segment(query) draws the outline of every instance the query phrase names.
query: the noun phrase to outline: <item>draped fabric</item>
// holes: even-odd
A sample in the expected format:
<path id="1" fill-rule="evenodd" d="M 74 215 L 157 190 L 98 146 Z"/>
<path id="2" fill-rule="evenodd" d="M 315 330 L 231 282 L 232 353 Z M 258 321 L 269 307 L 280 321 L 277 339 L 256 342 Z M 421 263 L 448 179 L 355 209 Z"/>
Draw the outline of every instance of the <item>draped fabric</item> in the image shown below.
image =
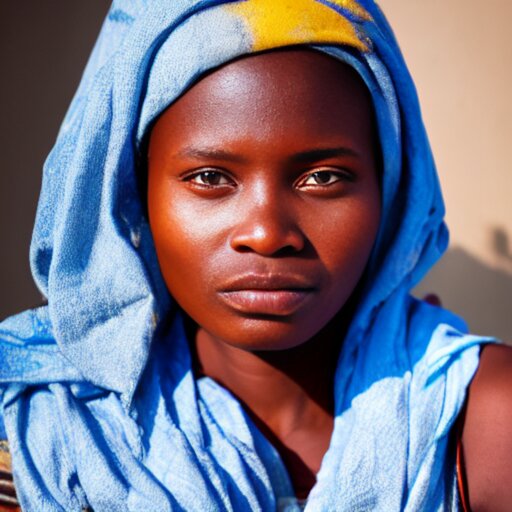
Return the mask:
<path id="1" fill-rule="evenodd" d="M 336 510 L 453 510 L 456 506 L 454 462 L 449 433 L 464 401 L 466 389 L 478 365 L 479 346 L 492 340 L 466 334 L 465 323 L 450 313 L 411 298 L 409 292 L 441 255 L 447 244 L 443 203 L 413 84 L 386 19 L 372 0 L 333 0 L 117 0 L 112 6 L 46 165 L 31 249 L 33 276 L 49 305 L 11 317 L 0 324 L 0 432 L 9 438 L 17 490 L 24 510 L 41 512 L 93 510 L 97 511 L 204 511 L 297 509 L 293 503 L 286 505 L 294 490 L 277 452 L 260 433 L 231 394 L 209 378 L 195 379 L 180 314 L 162 282 L 140 192 L 140 169 L 147 133 L 157 116 L 206 72 L 241 55 L 287 46 L 306 45 L 355 67 L 371 92 L 376 114 L 382 154 L 382 220 L 377 240 L 368 266 L 360 302 L 343 344 L 335 379 L 335 427 L 330 444 L 305 510 Z"/>

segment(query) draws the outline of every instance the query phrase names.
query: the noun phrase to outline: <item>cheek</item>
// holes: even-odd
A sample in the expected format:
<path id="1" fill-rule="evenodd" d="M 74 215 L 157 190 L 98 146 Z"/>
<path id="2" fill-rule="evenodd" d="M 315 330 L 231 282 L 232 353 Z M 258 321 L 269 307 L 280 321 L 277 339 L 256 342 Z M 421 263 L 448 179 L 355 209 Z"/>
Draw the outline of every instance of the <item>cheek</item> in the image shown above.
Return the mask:
<path id="1" fill-rule="evenodd" d="M 149 207 L 150 224 L 159 263 L 167 288 L 176 301 L 193 316 L 193 311 L 207 307 L 205 291 L 209 288 L 209 281 L 215 270 L 214 259 L 225 237 L 218 228 L 222 221 L 219 215 L 212 214 L 211 208 L 205 209 L 204 205 L 194 199 L 187 193 L 169 183 L 153 187 L 150 180 L 148 201 Z"/>
<path id="2" fill-rule="evenodd" d="M 194 238 L 188 229 L 189 215 L 186 209 L 180 208 L 167 181 L 154 179 L 149 180 L 148 195 L 150 225 L 161 270 L 169 290 L 173 294 L 172 287 L 180 285 L 180 278 L 188 274 L 190 269 L 189 260 L 192 252 L 191 247 L 195 245 L 196 251 L 202 247 L 194 242 Z"/>
<path id="3" fill-rule="evenodd" d="M 331 289 L 336 301 L 341 302 L 340 308 L 348 298 L 356 286 L 364 271 L 374 244 L 380 224 L 380 197 L 378 188 L 374 187 L 370 194 L 354 197 L 349 200 L 341 201 L 338 206 L 330 209 L 324 216 L 321 230 L 315 229 L 316 239 L 312 241 L 331 279 Z"/>
<path id="4" fill-rule="evenodd" d="M 284 347 L 291 346 L 314 335 L 341 309 L 360 279 L 371 251 L 379 224 L 380 210 L 378 185 L 339 199 L 310 201 L 294 195 L 287 199 L 287 211 L 295 226 L 302 231 L 315 251 L 294 258 L 307 268 L 323 278 L 322 292 L 307 311 L 303 311 L 291 321 L 267 323 L 243 318 L 225 309 L 215 298 L 215 284 L 226 272 L 248 260 L 253 261 L 254 255 L 234 252 L 229 243 L 231 233 L 248 215 L 247 202 L 233 201 L 205 201 L 168 181 L 153 182 L 150 178 L 148 189 L 150 222 L 161 270 L 170 293 L 183 309 L 208 332 L 231 343 L 257 347 L 270 345 Z"/>

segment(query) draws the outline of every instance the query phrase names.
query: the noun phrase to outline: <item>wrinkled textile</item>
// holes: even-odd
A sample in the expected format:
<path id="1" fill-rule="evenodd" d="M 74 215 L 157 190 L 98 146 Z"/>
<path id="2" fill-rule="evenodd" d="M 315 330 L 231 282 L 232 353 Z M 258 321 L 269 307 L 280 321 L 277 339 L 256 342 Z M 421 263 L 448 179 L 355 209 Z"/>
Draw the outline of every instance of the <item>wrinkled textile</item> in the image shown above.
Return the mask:
<path id="1" fill-rule="evenodd" d="M 155 118 L 204 73 L 242 54 L 303 43 L 354 66 L 369 88 L 375 108 L 382 152 L 382 222 L 368 267 L 362 297 L 343 345 L 335 380 L 335 426 L 332 439 L 305 510 L 386 511 L 453 510 L 456 506 L 454 468 L 449 433 L 463 403 L 467 386 L 477 368 L 480 345 L 491 340 L 466 334 L 464 323 L 448 312 L 411 298 L 408 293 L 445 250 L 447 242 L 443 203 L 414 88 L 393 35 L 377 6 L 370 0 L 209 0 L 118 0 L 112 6 L 53 149 L 46 163 L 31 251 L 33 277 L 48 300 L 48 306 L 7 319 L 0 326 L 0 386 L 4 428 L 10 442 L 18 494 L 24 510 L 42 512 L 79 511 L 88 506 L 97 512 L 136 511 L 293 510 L 291 482 L 276 451 L 254 426 L 234 396 L 207 377 L 195 380 L 180 315 L 164 287 L 140 195 L 138 169 L 148 131 Z"/>

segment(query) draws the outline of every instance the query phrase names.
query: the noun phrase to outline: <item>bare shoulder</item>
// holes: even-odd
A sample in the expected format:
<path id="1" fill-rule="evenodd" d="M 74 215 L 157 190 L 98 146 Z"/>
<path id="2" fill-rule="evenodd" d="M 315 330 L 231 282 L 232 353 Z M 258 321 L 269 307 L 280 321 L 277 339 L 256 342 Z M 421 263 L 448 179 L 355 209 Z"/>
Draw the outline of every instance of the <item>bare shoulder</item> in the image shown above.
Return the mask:
<path id="1" fill-rule="evenodd" d="M 489 511 L 498 512 L 511 510 L 512 496 L 512 347 L 501 345 L 488 345 L 482 349 L 479 367 L 470 386 L 463 429 L 462 441 L 469 501 L 473 512 Z"/>

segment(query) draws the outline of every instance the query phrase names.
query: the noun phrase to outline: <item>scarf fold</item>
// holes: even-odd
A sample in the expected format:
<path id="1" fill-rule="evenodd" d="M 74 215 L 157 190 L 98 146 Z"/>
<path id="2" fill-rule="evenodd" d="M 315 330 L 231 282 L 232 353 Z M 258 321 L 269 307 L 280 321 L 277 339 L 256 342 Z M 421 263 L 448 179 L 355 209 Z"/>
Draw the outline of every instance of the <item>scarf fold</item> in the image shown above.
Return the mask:
<path id="1" fill-rule="evenodd" d="M 283 510 L 293 492 L 286 470 L 276 451 L 252 423 L 235 397 L 209 378 L 194 379 L 188 347 L 178 313 L 160 275 L 150 231 L 140 199 L 140 179 L 137 170 L 148 132 L 157 116 L 204 74 L 241 55 L 287 46 L 306 45 L 349 64 L 359 73 L 372 95 L 382 151 L 382 223 L 367 270 L 361 300 L 343 345 L 335 378 L 335 429 L 305 510 L 452 510 L 456 504 L 450 430 L 464 402 L 466 389 L 478 365 L 479 346 L 493 339 L 467 335 L 464 323 L 452 314 L 410 298 L 409 291 L 445 251 L 448 239 L 439 184 L 413 84 L 388 23 L 373 0 L 172 0 L 116 0 L 112 5 L 54 147 L 45 164 L 43 183 L 31 248 L 31 265 L 34 278 L 48 300 L 48 306 L 12 317 L 0 324 L 0 438 L 5 431 L 9 437 L 19 498 L 24 510 L 41 512 L 94 510 L 110 512 L 132 510 L 178 511 Z"/>

